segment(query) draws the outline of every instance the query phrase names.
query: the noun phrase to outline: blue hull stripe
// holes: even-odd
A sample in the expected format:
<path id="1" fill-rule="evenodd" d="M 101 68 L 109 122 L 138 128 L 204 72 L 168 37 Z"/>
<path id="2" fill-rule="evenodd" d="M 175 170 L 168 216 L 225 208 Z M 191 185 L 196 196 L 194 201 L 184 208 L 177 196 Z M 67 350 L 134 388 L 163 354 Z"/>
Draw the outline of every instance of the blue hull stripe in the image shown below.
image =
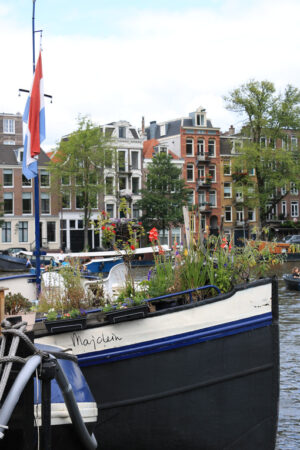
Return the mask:
<path id="1" fill-rule="evenodd" d="M 202 329 L 150 341 L 146 341 L 131 345 L 100 351 L 96 351 L 78 355 L 78 362 L 81 367 L 102 364 L 120 360 L 138 357 L 150 354 L 169 350 L 199 343 L 249 331 L 272 325 L 272 312 L 265 314 L 219 325 Z"/>

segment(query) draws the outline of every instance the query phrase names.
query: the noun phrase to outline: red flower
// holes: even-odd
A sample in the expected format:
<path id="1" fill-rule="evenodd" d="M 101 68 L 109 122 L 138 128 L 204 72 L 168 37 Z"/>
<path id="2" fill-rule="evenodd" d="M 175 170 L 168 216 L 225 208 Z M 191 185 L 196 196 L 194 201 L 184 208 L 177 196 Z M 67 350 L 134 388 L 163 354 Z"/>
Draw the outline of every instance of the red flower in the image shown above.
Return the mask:
<path id="1" fill-rule="evenodd" d="M 138 225 L 142 225 L 142 222 L 138 222 Z"/>
<path id="2" fill-rule="evenodd" d="M 111 224 L 112 227 L 116 227 L 116 224 L 114 223 Z"/>
<path id="3" fill-rule="evenodd" d="M 111 231 L 115 234 L 116 234 L 116 231 L 114 230 Z"/>
<path id="4" fill-rule="evenodd" d="M 104 226 L 101 227 L 102 230 L 106 230 L 106 227 Z"/>
<path id="5" fill-rule="evenodd" d="M 158 232 L 156 228 L 154 227 L 150 230 L 149 235 L 149 239 L 152 243 L 153 240 L 157 240 L 158 238 Z"/>
<path id="6" fill-rule="evenodd" d="M 102 210 L 101 214 L 104 216 L 106 216 L 106 211 L 104 210 Z"/>
<path id="7" fill-rule="evenodd" d="M 135 250 L 135 246 L 133 245 L 130 246 L 131 250 L 135 251 L 133 250 Z"/>

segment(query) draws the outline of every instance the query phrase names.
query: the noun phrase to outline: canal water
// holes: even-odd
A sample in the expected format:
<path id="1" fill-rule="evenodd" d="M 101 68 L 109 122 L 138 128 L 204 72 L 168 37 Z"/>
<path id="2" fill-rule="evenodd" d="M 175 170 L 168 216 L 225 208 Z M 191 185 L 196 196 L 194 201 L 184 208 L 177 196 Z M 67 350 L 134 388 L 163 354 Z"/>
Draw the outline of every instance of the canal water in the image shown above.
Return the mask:
<path id="1" fill-rule="evenodd" d="M 300 450 L 300 291 L 290 291 L 286 289 L 282 276 L 285 273 L 291 273 L 292 268 L 297 264 L 300 268 L 300 263 L 291 262 L 287 262 L 282 265 L 278 266 L 272 270 L 272 275 L 277 274 L 279 281 L 279 312 L 280 334 L 280 396 L 279 415 L 278 432 L 276 450 Z M 144 268 L 136 278 L 140 279 L 145 277 L 145 270 L 149 270 Z M 0 277 L 8 274 L 0 273 Z"/>
<path id="2" fill-rule="evenodd" d="M 300 263 L 291 262 L 287 262 L 276 269 L 276 273 L 279 279 L 279 312 L 280 334 L 280 396 L 279 415 L 278 432 L 276 450 L 295 450 L 300 449 L 300 291 L 291 291 L 286 289 L 282 276 L 285 273 L 291 273 L 291 269 L 297 264 L 300 268 Z"/>

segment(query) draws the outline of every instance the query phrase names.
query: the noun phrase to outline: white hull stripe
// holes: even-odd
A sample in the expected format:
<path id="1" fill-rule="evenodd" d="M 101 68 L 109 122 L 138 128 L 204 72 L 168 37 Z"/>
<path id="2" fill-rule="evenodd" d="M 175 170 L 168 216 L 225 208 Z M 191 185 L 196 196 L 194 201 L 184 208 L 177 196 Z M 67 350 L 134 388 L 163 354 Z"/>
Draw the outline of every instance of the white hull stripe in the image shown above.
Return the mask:
<path id="1" fill-rule="evenodd" d="M 133 358 L 153 353 L 165 351 L 172 349 L 207 341 L 217 339 L 235 334 L 237 334 L 271 325 L 272 323 L 272 312 L 233 322 L 226 323 L 216 326 L 176 335 L 164 338 L 141 342 L 137 344 L 101 351 L 97 351 L 78 355 L 79 366 L 85 366 L 103 364 L 124 359 Z"/>

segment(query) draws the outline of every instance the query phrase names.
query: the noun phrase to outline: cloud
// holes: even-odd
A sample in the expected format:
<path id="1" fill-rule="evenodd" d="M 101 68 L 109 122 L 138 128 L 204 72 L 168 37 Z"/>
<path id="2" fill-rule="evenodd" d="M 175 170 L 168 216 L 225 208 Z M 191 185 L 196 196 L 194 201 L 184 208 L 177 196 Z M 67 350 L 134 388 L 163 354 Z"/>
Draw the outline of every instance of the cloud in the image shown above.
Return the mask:
<path id="1" fill-rule="evenodd" d="M 43 40 L 43 58 L 45 85 L 45 92 L 53 95 L 53 104 L 46 103 L 47 133 L 47 145 L 53 144 L 76 127 L 76 117 L 79 113 L 90 115 L 95 122 L 106 123 L 121 119 L 129 120 L 134 125 L 140 126 L 142 116 L 146 117 L 146 123 L 152 120 L 166 120 L 186 115 L 200 105 L 204 106 L 214 125 L 226 130 L 231 123 L 238 124 L 240 118 L 225 110 L 222 98 L 229 90 L 251 79 L 268 79 L 281 89 L 287 84 L 299 85 L 300 66 L 297 57 L 299 53 L 298 20 L 300 13 L 300 4 L 293 0 L 283 2 L 264 0 L 247 4 L 236 1 L 223 2 L 217 9 L 194 8 L 179 12 L 146 10 L 119 18 L 119 33 L 105 37 L 73 35 L 51 35 L 49 28 Z M 16 98 L 16 92 L 19 87 L 25 88 L 31 85 L 31 39 L 30 28 L 21 28 L 11 21 L 2 20 L 0 7 L 0 39 L 8 44 L 4 47 L 5 70 L 0 73 L 1 85 L 5 87 L 1 97 L 2 107 L 7 112 L 23 111 L 25 98 Z"/>

